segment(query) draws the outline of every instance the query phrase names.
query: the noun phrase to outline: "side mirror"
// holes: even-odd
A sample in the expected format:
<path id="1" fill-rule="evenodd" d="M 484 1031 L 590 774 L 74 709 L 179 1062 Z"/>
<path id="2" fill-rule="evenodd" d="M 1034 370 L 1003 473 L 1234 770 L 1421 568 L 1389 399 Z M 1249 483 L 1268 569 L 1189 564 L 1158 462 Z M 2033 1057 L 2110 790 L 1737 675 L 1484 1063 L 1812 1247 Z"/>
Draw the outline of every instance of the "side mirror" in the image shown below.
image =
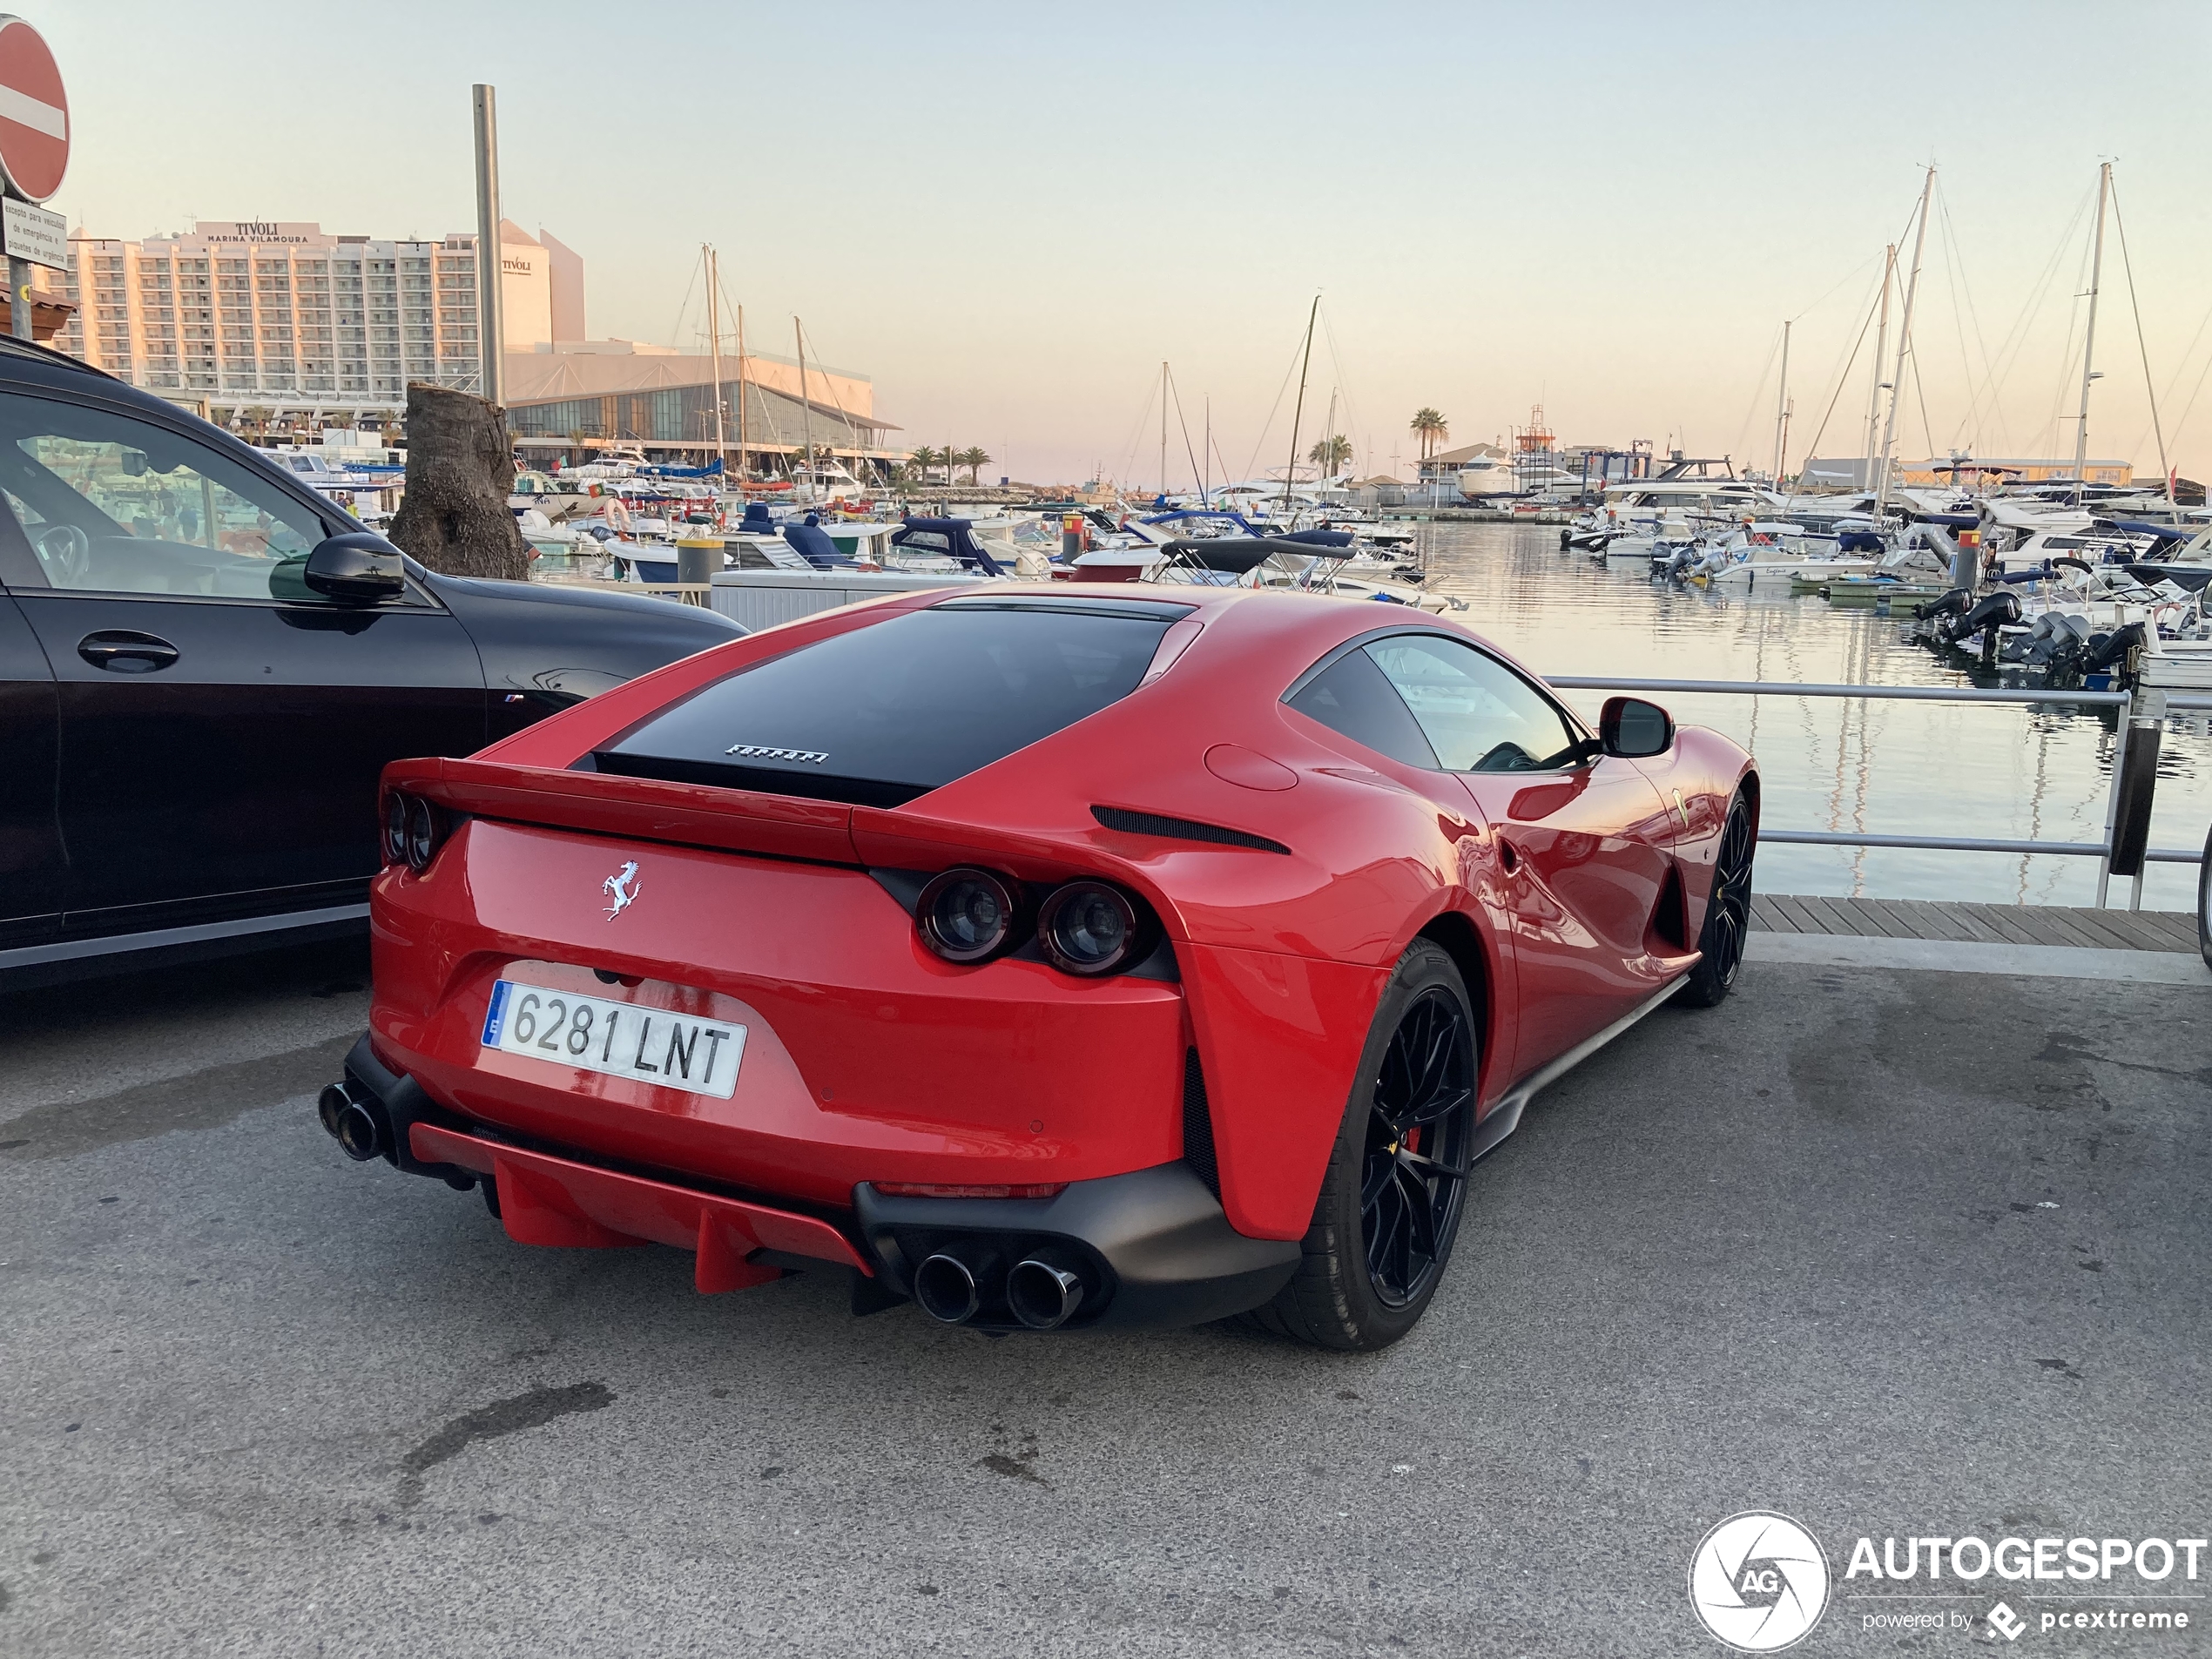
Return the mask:
<path id="1" fill-rule="evenodd" d="M 1607 699 L 1601 712 L 1600 736 L 1607 754 L 1625 758 L 1649 758 L 1664 753 L 1674 743 L 1675 725 L 1668 711 L 1651 703 L 1633 698 L 1614 697 Z"/>
<path id="2" fill-rule="evenodd" d="M 308 588 L 341 604 L 368 605 L 397 597 L 406 590 L 402 554 L 382 537 L 370 532 L 353 532 L 331 536 L 317 545 L 308 556 L 301 578 Z"/>

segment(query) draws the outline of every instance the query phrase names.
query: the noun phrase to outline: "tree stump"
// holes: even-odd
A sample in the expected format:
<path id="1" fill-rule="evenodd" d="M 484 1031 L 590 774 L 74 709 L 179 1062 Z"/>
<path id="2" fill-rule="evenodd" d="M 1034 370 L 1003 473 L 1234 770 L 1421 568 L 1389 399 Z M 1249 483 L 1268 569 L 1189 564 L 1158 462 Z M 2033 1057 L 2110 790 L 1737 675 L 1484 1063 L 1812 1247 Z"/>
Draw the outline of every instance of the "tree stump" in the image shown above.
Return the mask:
<path id="1" fill-rule="evenodd" d="M 428 383 L 409 382 L 405 416 L 408 447 L 404 497 L 390 527 L 390 540 L 429 569 L 445 575 L 524 580 L 528 578 L 528 549 L 506 501 L 514 486 L 514 462 L 503 409 L 474 395 Z"/>

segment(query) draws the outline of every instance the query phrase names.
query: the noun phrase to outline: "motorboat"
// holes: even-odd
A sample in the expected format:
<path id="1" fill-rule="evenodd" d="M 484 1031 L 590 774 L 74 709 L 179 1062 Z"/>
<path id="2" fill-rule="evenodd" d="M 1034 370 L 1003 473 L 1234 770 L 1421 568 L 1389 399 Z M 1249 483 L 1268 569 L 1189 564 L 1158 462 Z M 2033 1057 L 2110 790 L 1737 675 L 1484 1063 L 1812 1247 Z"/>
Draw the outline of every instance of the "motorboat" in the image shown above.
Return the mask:
<path id="1" fill-rule="evenodd" d="M 1158 547 L 1105 550 L 1081 556 L 1074 563 L 1077 580 L 1136 582 L 1163 585 L 1244 586 L 1407 605 L 1433 613 L 1466 608 L 1464 601 L 1383 575 L 1347 575 L 1345 550 L 1275 537 L 1211 536 L 1175 539 Z"/>

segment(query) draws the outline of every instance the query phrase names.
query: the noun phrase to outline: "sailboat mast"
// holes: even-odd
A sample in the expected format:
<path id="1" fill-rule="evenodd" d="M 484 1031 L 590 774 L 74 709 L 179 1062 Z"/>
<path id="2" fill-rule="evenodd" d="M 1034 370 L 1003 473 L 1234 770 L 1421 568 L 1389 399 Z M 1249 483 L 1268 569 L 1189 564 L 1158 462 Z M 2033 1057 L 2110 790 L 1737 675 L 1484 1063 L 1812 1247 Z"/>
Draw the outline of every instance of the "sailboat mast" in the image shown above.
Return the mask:
<path id="1" fill-rule="evenodd" d="M 1879 415 L 1883 358 L 1886 355 L 1891 295 L 1893 285 L 1897 251 L 1895 245 L 1889 245 L 1885 251 L 1885 260 L 1880 301 L 1877 347 L 1873 355 L 1863 449 L 1870 465 L 1875 454 Z M 1872 483 L 1871 475 L 1863 482 Z"/>
<path id="2" fill-rule="evenodd" d="M 1210 394 L 1205 397 L 1204 412 L 1205 453 L 1203 457 L 1202 505 L 1210 506 L 1210 488 L 1211 450 L 1211 400 Z"/>
<path id="3" fill-rule="evenodd" d="M 741 491 L 747 475 L 747 430 L 745 353 L 743 308 L 740 305 L 736 307 L 738 368 L 738 472 Z"/>
<path id="4" fill-rule="evenodd" d="M 716 462 L 725 463 L 724 413 L 723 409 L 718 299 L 718 258 L 711 246 L 705 246 L 702 252 L 707 264 L 708 307 L 711 362 L 713 428 Z"/>
<path id="5" fill-rule="evenodd" d="M 1785 320 L 1782 341 L 1780 384 L 1778 388 L 1773 487 L 1778 493 L 1782 488 L 1784 455 L 1784 426 L 1786 421 L 1789 354 L 1791 322 Z"/>
<path id="6" fill-rule="evenodd" d="M 794 333 L 801 383 L 800 388 L 806 462 L 810 478 L 814 486 L 819 487 L 819 480 L 816 475 L 814 453 L 811 431 L 811 404 L 804 347 L 803 327 L 798 316 L 794 314 Z"/>
<path id="7" fill-rule="evenodd" d="M 2084 348 L 2084 355 L 2074 466 L 2077 504 L 2085 498 L 2088 412 L 2091 382 L 2096 377 L 2093 367 L 2094 343 L 2097 315 L 2107 203 L 2111 180 L 2111 163 L 2101 164 L 2097 212 Z"/>
<path id="8" fill-rule="evenodd" d="M 1306 388 L 1313 331 L 1318 314 L 1318 293 L 1312 304 L 1301 363 L 1298 398 L 1295 406 L 1289 466 L 1286 469 L 1283 502 L 1284 510 L 1288 511 L 1297 462 L 1298 433 L 1302 413 L 1303 399 Z"/>
<path id="9" fill-rule="evenodd" d="M 1878 516 L 1885 510 L 1891 482 L 1893 442 L 1905 364 L 1910 350 L 1912 322 L 1936 169 L 1932 164 L 1927 170 L 1919 210 L 1912 264 L 1905 292 L 1905 306 L 1886 417 L 1885 418 L 1875 510 Z"/>
<path id="10" fill-rule="evenodd" d="M 1159 496 L 1163 498 L 1165 495 L 1166 481 L 1168 379 L 1169 364 L 1163 361 L 1160 394 Z"/>

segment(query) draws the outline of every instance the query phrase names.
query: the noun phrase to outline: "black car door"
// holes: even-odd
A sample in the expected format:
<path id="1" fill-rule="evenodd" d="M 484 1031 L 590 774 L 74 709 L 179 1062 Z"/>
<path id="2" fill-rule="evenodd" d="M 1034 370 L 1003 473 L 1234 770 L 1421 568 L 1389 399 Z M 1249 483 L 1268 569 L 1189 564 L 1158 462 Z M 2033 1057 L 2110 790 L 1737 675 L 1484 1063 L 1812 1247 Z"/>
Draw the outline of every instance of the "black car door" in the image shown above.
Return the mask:
<path id="1" fill-rule="evenodd" d="M 65 901 L 64 863 L 56 805 L 58 721 L 57 685 L 37 640 L 17 607 L 0 595 L 0 953 L 41 942 L 57 932 Z"/>
<path id="2" fill-rule="evenodd" d="M 485 741 L 486 698 L 478 652 L 462 626 L 424 590 L 366 609 L 340 605 L 307 589 L 300 575 L 308 551 L 346 522 L 333 509 L 176 422 L 116 405 L 0 390 L 0 570 L 59 682 L 59 820 L 69 858 L 67 934 L 113 934 L 358 900 L 377 863 L 374 799 L 381 765 L 399 756 L 469 753 Z"/>

